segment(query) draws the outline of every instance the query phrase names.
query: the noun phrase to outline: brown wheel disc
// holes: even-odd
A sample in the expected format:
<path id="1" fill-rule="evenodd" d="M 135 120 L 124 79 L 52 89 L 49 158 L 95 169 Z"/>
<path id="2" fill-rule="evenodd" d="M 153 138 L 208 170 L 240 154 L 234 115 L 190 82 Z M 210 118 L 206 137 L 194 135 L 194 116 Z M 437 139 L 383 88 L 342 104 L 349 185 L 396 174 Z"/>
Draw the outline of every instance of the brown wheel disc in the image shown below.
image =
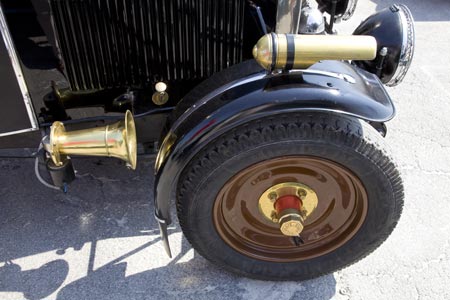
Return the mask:
<path id="1" fill-rule="evenodd" d="M 236 251 L 255 259 L 276 262 L 289 262 L 305 260 L 320 256 L 330 252 L 341 246 L 355 235 L 362 225 L 366 217 L 368 206 L 368 199 L 366 191 L 363 185 L 356 175 L 340 164 L 321 158 L 310 156 L 285 156 L 264 161 L 251 166 L 241 171 L 230 179 L 219 192 L 213 208 L 213 222 L 218 233 L 225 242 Z M 283 182 L 297 182 L 308 186 L 317 194 L 318 200 L 317 208 L 305 220 L 305 227 L 301 234 L 301 239 L 305 242 L 298 247 L 292 237 L 286 236 L 281 233 L 279 225 L 267 219 L 258 208 L 259 197 L 268 189 Z"/>

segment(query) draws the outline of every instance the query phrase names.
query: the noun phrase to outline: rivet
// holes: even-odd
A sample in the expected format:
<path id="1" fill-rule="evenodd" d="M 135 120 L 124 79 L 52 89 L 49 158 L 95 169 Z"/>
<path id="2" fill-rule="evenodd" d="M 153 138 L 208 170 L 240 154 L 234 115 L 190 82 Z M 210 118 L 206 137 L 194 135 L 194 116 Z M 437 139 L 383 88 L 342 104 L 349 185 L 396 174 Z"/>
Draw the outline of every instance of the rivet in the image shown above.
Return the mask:
<path id="1" fill-rule="evenodd" d="M 270 192 L 268 196 L 270 200 L 274 201 L 277 200 L 278 196 L 276 192 Z"/>

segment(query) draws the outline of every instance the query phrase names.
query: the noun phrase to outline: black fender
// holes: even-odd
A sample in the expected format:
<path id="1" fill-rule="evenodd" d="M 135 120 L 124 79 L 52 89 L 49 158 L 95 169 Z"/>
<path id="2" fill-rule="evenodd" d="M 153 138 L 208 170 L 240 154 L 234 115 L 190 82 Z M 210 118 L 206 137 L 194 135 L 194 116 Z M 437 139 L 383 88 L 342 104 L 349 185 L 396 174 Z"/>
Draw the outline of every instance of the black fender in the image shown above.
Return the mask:
<path id="1" fill-rule="evenodd" d="M 155 165 L 155 215 L 160 224 L 163 240 L 167 242 L 166 226 L 171 223 L 170 206 L 176 192 L 180 174 L 195 154 L 217 137 L 239 125 L 253 120 L 286 113 L 306 111 L 340 113 L 376 123 L 382 123 L 394 118 L 395 110 L 392 101 L 378 77 L 346 62 L 332 61 L 325 61 L 316 64 L 307 70 L 293 71 L 275 74 L 259 71 L 224 85 L 201 97 L 176 119 L 162 142 Z"/>

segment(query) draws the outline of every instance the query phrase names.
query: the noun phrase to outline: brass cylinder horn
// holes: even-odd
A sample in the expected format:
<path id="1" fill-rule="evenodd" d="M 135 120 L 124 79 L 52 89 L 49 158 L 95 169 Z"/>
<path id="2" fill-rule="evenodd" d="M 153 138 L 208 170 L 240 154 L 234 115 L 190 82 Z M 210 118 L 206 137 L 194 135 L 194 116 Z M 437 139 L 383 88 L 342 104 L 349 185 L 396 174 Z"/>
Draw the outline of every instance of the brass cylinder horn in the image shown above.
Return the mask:
<path id="1" fill-rule="evenodd" d="M 67 132 L 66 131 L 63 123 L 57 121 L 52 124 L 49 140 L 45 145 L 45 149 L 50 155 L 52 160 L 57 166 L 61 166 L 68 155 L 105 156 L 118 158 L 124 160 L 131 169 L 135 170 L 137 159 L 137 150 L 136 133 L 134 119 L 131 112 L 127 110 L 124 120 L 106 126 Z"/>

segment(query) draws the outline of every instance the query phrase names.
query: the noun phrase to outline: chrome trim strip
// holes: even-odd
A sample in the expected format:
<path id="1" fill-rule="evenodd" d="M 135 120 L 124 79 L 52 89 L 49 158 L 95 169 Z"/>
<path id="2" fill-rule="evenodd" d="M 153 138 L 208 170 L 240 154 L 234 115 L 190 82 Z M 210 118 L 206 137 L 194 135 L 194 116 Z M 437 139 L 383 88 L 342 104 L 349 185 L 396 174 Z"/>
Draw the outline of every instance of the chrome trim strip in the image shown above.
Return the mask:
<path id="1" fill-rule="evenodd" d="M 401 21 L 403 29 L 402 47 L 400 56 L 397 68 L 394 75 L 391 79 L 386 85 L 392 87 L 397 85 L 401 83 L 404 79 L 409 69 L 413 59 L 415 50 L 415 34 L 414 19 L 412 13 L 406 5 L 400 4 L 398 6 L 399 11 L 398 11 Z"/>
<path id="2" fill-rule="evenodd" d="M 277 12 L 276 19 L 276 33 L 281 34 L 298 34 L 299 30 L 299 26 L 302 7 L 302 0 L 278 0 Z"/>
<path id="3" fill-rule="evenodd" d="M 355 84 L 356 82 L 355 78 L 350 75 L 346 74 L 332 72 L 328 71 L 314 70 L 304 69 L 306 70 L 299 69 L 297 70 L 290 70 L 289 73 L 298 74 L 323 75 L 321 76 L 324 76 L 331 77 L 345 81 L 352 84 Z"/>
<path id="4" fill-rule="evenodd" d="M 10 132 L 2 133 L 0 133 L 0 137 L 8 136 L 18 134 L 29 132 L 35 131 L 39 129 L 37 128 L 30 128 L 26 129 L 20 130 Z"/>
<path id="5" fill-rule="evenodd" d="M 355 11 L 358 3 L 358 0 L 350 0 L 348 4 L 347 3 L 347 8 L 343 15 L 340 17 L 338 18 L 345 21 L 349 20 L 354 14 Z"/>
<path id="6" fill-rule="evenodd" d="M 18 131 L 14 133 L 1 133 L 0 136 L 8 135 L 18 133 L 29 131 L 38 130 L 39 128 L 38 123 L 27 87 L 16 52 L 6 21 L 1 4 L 0 7 L 0 31 L 3 37 L 3 40 L 7 49 L 20 89 L 22 93 L 24 102 L 29 118 L 32 128 Z"/>

